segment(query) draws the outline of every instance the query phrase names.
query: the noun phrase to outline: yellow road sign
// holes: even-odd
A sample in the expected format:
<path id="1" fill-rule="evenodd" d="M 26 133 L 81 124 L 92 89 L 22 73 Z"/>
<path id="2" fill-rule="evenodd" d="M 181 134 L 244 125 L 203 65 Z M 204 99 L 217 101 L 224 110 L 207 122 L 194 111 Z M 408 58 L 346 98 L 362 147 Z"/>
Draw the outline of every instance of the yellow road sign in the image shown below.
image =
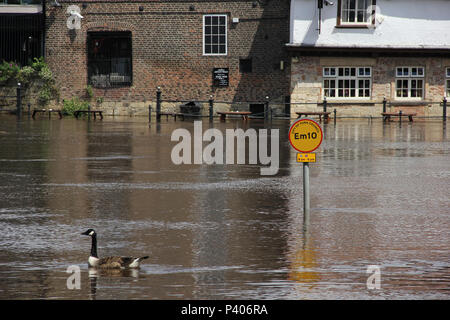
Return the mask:
<path id="1" fill-rule="evenodd" d="M 297 162 L 311 162 L 315 163 L 316 161 L 316 154 L 314 153 L 309 153 L 301 154 L 303 153 L 298 153 L 297 156 Z"/>
<path id="2" fill-rule="evenodd" d="M 291 144 L 293 148 L 302 153 L 308 153 L 312 152 L 317 149 L 320 145 L 323 139 L 323 135 L 322 130 L 319 124 L 313 120 L 307 119 L 302 119 L 295 122 L 291 127 L 289 133 L 289 139 Z"/>

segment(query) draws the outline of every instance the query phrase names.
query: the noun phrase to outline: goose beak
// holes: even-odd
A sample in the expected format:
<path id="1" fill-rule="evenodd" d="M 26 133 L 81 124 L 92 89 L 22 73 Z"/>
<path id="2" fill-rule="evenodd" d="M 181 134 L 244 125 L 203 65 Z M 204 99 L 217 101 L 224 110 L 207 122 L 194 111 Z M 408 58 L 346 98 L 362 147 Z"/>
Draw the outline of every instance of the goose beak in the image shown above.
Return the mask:
<path id="1" fill-rule="evenodd" d="M 89 235 L 88 231 L 81 233 L 81 235 Z"/>

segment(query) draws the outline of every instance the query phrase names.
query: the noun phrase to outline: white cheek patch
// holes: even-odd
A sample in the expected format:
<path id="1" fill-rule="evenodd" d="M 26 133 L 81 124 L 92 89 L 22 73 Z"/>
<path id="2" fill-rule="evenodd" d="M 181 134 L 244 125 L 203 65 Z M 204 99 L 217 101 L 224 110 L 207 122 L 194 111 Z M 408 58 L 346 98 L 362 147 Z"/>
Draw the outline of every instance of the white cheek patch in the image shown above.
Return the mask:
<path id="1" fill-rule="evenodd" d="M 94 231 L 91 231 L 89 234 L 89 236 L 92 236 L 94 233 Z"/>

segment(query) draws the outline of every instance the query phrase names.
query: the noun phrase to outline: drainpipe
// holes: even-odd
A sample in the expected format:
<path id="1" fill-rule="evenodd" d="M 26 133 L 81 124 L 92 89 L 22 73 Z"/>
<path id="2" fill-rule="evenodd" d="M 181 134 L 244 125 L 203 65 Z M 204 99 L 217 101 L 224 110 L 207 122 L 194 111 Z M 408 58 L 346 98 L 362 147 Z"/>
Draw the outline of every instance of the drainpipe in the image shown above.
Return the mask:
<path id="1" fill-rule="evenodd" d="M 46 41 L 45 43 L 46 35 L 46 0 L 42 0 L 42 39 L 41 43 L 42 45 L 41 54 L 43 58 L 44 56 L 44 60 L 46 59 L 45 52 L 45 47 Z"/>

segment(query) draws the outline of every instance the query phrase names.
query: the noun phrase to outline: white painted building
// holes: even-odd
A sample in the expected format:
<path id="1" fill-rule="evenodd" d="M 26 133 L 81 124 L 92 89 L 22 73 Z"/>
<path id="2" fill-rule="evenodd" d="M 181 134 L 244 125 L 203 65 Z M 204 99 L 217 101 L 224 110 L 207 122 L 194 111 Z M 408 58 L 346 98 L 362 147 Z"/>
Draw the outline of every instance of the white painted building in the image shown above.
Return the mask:
<path id="1" fill-rule="evenodd" d="M 341 114 L 380 115 L 381 102 L 385 96 L 391 109 L 408 108 L 415 111 L 420 115 L 438 115 L 442 109 L 436 102 L 442 101 L 443 97 L 450 94 L 450 0 L 444 0 L 292 0 L 290 19 L 290 42 L 287 46 L 291 53 L 291 99 L 293 112 L 314 109 L 318 106 L 298 104 L 302 102 L 321 102 L 326 97 L 329 102 L 340 106 L 337 111 Z"/>

